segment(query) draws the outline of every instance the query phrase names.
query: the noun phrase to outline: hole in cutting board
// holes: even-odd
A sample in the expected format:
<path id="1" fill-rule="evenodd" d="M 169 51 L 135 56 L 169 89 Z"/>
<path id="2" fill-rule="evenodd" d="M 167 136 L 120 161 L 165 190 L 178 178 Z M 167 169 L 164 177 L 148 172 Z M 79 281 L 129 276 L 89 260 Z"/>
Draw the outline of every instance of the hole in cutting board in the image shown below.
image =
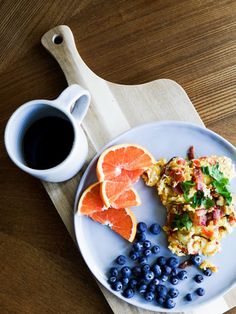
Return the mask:
<path id="1" fill-rule="evenodd" d="M 63 41 L 63 37 L 60 35 L 54 35 L 52 39 L 53 43 L 58 45 L 62 43 Z"/>

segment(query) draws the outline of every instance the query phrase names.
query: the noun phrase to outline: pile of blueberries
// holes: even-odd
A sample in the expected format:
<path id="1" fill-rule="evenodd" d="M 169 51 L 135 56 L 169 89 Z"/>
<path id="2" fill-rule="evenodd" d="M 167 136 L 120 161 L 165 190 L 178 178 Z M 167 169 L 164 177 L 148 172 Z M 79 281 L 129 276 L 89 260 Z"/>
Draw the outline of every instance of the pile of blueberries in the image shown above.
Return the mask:
<path id="1" fill-rule="evenodd" d="M 123 296 L 126 298 L 132 298 L 137 293 L 143 296 L 146 301 L 151 302 L 154 300 L 160 305 L 169 309 L 174 308 L 176 304 L 173 300 L 179 296 L 179 290 L 172 286 L 169 290 L 164 283 L 171 282 L 169 283 L 175 286 L 180 282 L 187 279 L 188 275 L 186 270 L 178 270 L 179 262 L 177 258 L 173 256 L 167 258 L 159 255 L 151 265 L 147 262 L 149 257 L 156 255 L 160 252 L 160 247 L 147 240 L 147 226 L 144 222 L 140 222 L 137 226 L 136 242 L 132 245 L 132 249 L 129 254 L 129 258 L 133 261 L 137 262 L 137 265 L 132 268 L 126 265 L 128 258 L 123 255 L 118 256 L 115 261 L 121 268 L 113 267 L 109 271 L 109 276 L 108 281 L 112 289 L 116 291 L 121 291 Z M 161 227 L 157 224 L 152 224 L 149 228 L 150 234 L 158 235 L 161 231 Z M 202 259 L 200 255 L 195 255 L 191 257 L 191 263 L 197 266 L 201 265 Z M 193 278 L 197 283 L 201 283 L 204 279 L 203 274 L 198 274 Z M 197 296 L 203 296 L 205 292 L 204 288 L 199 287 L 195 292 Z M 206 276 L 212 276 L 212 271 L 208 268 L 202 272 Z M 192 301 L 193 297 L 193 293 L 189 293 L 184 297 L 188 301 Z"/>

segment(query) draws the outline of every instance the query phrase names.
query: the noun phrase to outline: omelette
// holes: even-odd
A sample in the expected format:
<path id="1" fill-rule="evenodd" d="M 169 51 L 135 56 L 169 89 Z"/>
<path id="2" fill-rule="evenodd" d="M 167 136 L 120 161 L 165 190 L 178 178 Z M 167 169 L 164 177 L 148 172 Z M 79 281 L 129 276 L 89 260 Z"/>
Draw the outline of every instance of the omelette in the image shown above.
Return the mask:
<path id="1" fill-rule="evenodd" d="M 236 199 L 229 189 L 229 183 L 235 174 L 234 166 L 230 158 L 222 156 L 211 156 L 196 158 L 194 156 L 194 148 L 190 147 L 188 154 L 188 158 L 174 157 L 167 162 L 165 159 L 161 159 L 144 173 L 143 178 L 147 186 L 155 186 L 161 201 L 167 210 L 167 220 L 163 229 L 167 234 L 169 245 L 169 249 L 175 254 L 179 256 L 200 254 L 211 256 L 220 251 L 221 247 L 221 240 L 223 236 L 232 231 L 232 229 L 236 224 Z"/>

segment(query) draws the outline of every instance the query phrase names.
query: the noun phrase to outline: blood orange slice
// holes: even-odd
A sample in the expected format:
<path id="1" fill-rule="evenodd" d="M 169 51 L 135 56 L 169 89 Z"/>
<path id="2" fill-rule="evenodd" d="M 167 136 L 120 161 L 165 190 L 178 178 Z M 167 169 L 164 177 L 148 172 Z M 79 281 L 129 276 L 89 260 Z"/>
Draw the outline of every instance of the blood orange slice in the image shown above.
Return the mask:
<path id="1" fill-rule="evenodd" d="M 122 208 L 118 209 L 110 208 L 104 211 L 97 212 L 89 216 L 92 218 L 92 219 L 104 225 L 105 225 L 109 226 L 112 230 L 120 235 L 125 239 L 131 242 L 134 240 L 136 232 L 136 228 L 137 224 L 136 218 L 132 212 L 129 208 Z"/>
<path id="2" fill-rule="evenodd" d="M 110 180 L 123 174 L 124 171 L 129 172 L 136 170 L 142 170 L 144 171 L 152 165 L 155 161 L 153 156 L 144 148 L 136 144 L 122 144 L 116 145 L 111 147 L 107 149 L 101 154 L 97 163 L 97 168 L 96 168 L 98 180 L 101 181 Z"/>
<path id="3" fill-rule="evenodd" d="M 90 215 L 96 212 L 106 210 L 107 208 L 104 203 L 100 196 L 100 184 L 101 183 L 97 182 L 90 186 L 85 190 L 80 198 L 78 205 L 78 210 L 79 214 L 84 215 Z"/>
<path id="4" fill-rule="evenodd" d="M 107 207 L 111 206 L 116 199 L 117 199 L 137 181 L 146 169 L 148 169 L 155 161 L 153 157 L 147 150 L 140 146 L 135 144 L 121 144 L 119 145 L 113 146 L 104 151 L 99 158 L 96 170 L 98 179 L 102 182 L 101 187 L 101 197 Z"/>
<path id="5" fill-rule="evenodd" d="M 96 182 L 87 188 L 83 193 L 79 201 L 78 206 L 78 211 L 80 215 L 86 215 L 88 216 L 96 212 L 100 212 L 105 210 L 109 207 L 106 206 L 101 198 L 100 193 L 100 187 L 101 183 L 100 182 Z M 133 206 L 137 206 L 141 204 L 140 199 L 136 191 L 132 188 L 131 188 L 120 195 L 118 198 L 114 199 L 111 205 L 114 208 L 123 208 Z"/>
<path id="6" fill-rule="evenodd" d="M 111 203 L 111 207 L 116 208 L 122 208 L 134 206 L 139 206 L 141 203 L 141 201 L 138 194 L 137 193 L 134 188 L 130 188 L 130 189 L 126 191 L 121 194 Z"/>

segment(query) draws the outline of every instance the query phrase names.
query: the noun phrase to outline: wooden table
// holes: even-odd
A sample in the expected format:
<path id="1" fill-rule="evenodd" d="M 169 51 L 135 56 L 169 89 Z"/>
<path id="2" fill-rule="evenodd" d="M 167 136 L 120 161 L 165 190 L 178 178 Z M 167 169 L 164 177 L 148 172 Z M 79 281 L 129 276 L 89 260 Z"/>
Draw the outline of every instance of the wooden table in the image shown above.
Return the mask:
<path id="1" fill-rule="evenodd" d="M 187 92 L 207 127 L 217 132 L 236 145 L 236 88 L 236 2 L 223 0 L 219 1 L 202 0 L 124 1 L 88 0 L 78 1 L 50 1 L 46 0 L 16 1 L 5 0 L 0 3 L 0 44 L 1 48 L 0 57 L 0 125 L 1 135 L 0 139 L 1 151 L 0 159 L 1 215 L 1 271 L 0 307 L 2 313 L 112 313 L 88 270 L 42 186 L 36 179 L 30 177 L 16 168 L 7 157 L 3 143 L 3 133 L 6 122 L 11 114 L 21 103 L 34 98 L 55 98 L 66 85 L 63 75 L 55 61 L 49 56 L 40 43 L 40 37 L 49 29 L 58 24 L 66 24 L 70 26 L 75 36 L 77 47 L 81 55 L 94 72 L 108 80 L 126 84 L 140 83 L 160 78 L 171 78 L 181 84 Z M 235 308 L 228 313 L 236 313 Z"/>

